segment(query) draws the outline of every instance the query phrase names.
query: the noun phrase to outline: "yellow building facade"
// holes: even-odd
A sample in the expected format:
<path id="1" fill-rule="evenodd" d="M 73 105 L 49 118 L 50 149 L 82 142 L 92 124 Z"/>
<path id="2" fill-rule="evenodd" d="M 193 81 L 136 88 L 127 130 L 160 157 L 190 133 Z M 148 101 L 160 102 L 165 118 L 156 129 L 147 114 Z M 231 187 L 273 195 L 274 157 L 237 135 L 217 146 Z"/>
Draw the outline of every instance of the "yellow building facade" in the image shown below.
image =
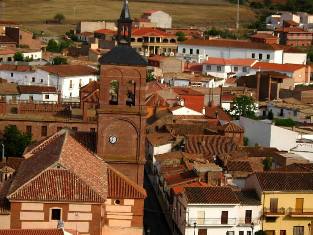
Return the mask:
<path id="1" fill-rule="evenodd" d="M 268 235 L 313 235 L 313 173 L 269 172 L 265 172 L 261 173 L 256 173 L 252 175 L 247 179 L 246 186 L 248 188 L 254 188 L 257 192 L 262 204 L 262 218 L 261 216 L 262 229 Z"/>

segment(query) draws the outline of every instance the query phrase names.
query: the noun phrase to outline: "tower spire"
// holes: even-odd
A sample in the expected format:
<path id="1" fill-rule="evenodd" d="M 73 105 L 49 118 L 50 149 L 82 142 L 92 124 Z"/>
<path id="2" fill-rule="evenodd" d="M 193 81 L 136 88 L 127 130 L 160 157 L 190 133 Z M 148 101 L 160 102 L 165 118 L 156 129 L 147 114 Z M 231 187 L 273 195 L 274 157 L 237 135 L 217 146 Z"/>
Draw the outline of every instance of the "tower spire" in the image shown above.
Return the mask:
<path id="1" fill-rule="evenodd" d="M 130 46 L 131 42 L 131 36 L 132 20 L 130 14 L 128 3 L 128 0 L 124 0 L 123 2 L 123 6 L 120 17 L 118 20 L 118 26 L 117 41 L 118 45 L 126 45 Z"/>

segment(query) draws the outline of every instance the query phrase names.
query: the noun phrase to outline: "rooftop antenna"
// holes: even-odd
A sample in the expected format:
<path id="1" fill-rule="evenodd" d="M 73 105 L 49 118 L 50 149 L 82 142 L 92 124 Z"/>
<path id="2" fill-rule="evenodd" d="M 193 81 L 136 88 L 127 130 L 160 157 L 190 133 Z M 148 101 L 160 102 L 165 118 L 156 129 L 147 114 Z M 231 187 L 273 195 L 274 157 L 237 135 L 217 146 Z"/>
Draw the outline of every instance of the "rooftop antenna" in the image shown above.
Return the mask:
<path id="1" fill-rule="evenodd" d="M 240 0 L 237 0 L 237 12 L 236 25 L 236 29 L 238 33 L 239 28 L 240 24 L 239 26 L 240 16 Z"/>

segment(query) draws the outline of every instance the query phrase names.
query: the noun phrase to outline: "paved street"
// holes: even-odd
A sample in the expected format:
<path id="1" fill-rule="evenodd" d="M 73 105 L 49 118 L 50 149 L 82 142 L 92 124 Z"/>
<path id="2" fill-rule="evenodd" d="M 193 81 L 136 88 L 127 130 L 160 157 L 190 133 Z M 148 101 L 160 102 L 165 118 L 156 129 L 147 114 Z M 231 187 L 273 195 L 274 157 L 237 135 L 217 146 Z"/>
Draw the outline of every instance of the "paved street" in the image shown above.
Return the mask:
<path id="1" fill-rule="evenodd" d="M 151 184 L 149 180 L 148 179 L 147 175 L 145 175 L 144 183 L 144 187 L 147 191 L 148 196 L 145 201 L 145 210 L 144 223 L 146 234 L 155 235 L 171 235 L 170 229 L 169 229 L 156 197 Z M 147 232 L 148 228 L 150 231 L 150 233 Z"/>

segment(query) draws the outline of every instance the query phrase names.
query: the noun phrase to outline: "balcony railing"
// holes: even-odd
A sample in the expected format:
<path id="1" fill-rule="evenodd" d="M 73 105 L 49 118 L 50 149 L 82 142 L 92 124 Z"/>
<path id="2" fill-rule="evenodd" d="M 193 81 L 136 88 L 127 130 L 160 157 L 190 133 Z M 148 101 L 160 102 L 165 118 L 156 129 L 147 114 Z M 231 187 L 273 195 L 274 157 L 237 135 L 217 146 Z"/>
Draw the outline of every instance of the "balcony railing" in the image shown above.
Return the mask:
<path id="1" fill-rule="evenodd" d="M 287 210 L 287 214 L 292 217 L 313 217 L 313 208 L 305 208 L 301 209 L 293 208 L 288 208 Z"/>
<path id="2" fill-rule="evenodd" d="M 270 217 L 274 217 L 282 215 L 285 215 L 285 208 L 275 208 L 277 209 L 269 208 L 264 208 L 264 215 Z"/>
<path id="3" fill-rule="evenodd" d="M 196 225 L 197 227 L 200 226 L 232 226 L 236 225 L 236 218 L 229 218 L 225 219 L 217 218 L 190 218 L 187 224 L 192 227 Z"/>

